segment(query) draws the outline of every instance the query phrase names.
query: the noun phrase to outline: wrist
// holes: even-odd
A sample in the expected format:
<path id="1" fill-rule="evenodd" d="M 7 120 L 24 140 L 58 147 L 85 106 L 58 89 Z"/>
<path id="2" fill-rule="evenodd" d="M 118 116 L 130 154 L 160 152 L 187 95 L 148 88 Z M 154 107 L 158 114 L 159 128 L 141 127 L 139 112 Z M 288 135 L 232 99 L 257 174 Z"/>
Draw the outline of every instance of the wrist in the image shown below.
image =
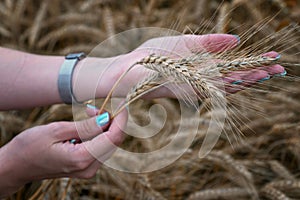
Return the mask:
<path id="1" fill-rule="evenodd" d="M 73 93 L 76 99 L 81 102 L 91 99 L 98 98 L 105 98 L 115 83 L 124 72 L 132 65 L 146 56 L 148 52 L 134 51 L 129 53 L 114 57 L 106 58 L 87 57 L 83 60 L 79 62 L 74 70 L 73 77 Z M 133 86 L 147 74 L 146 70 L 137 66 L 127 74 L 116 89 L 113 94 L 114 97 L 124 97 L 128 92 L 132 86 Z"/>
<path id="2" fill-rule="evenodd" d="M 59 94 L 62 101 L 67 104 L 72 104 L 73 102 L 78 103 L 79 103 L 76 99 L 73 93 L 73 88 L 72 84 L 73 76 L 74 69 L 78 63 L 79 62 L 86 57 L 85 53 L 81 52 L 82 53 L 72 53 L 65 56 L 65 59 L 63 63 L 60 68 L 58 78 L 58 83 L 57 81 Z"/>
<path id="3" fill-rule="evenodd" d="M 110 64 L 110 58 L 102 58 L 88 57 L 83 60 L 79 62 L 74 70 L 73 75 L 72 84 L 73 90 L 73 94 L 77 101 L 82 102 L 91 99 L 97 98 L 101 98 L 105 97 L 110 86 L 112 84 L 113 74 L 107 72 L 107 69 Z"/>

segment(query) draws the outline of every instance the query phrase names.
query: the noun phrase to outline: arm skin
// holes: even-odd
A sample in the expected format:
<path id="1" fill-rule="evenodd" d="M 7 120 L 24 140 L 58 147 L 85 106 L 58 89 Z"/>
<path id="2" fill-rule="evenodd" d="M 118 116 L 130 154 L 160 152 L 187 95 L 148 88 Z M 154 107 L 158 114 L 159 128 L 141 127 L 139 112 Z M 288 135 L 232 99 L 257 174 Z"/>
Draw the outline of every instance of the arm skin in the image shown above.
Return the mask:
<path id="1" fill-rule="evenodd" d="M 49 178 L 65 177 L 88 178 L 94 176 L 100 165 L 111 156 L 124 137 L 122 130 L 125 126 L 127 121 L 127 112 L 125 110 L 115 118 L 101 125 L 96 123 L 98 116 L 94 116 L 89 119 L 77 122 L 57 122 L 25 130 L 4 146 L 0 148 L 0 198 L 16 191 L 27 182 Z M 7 49 L 0 47 L 0 91 L 1 95 L 0 102 L 0 110 L 18 109 L 62 103 L 58 91 L 57 82 L 59 70 L 64 60 L 63 56 L 47 56 L 35 55 Z M 115 82 L 129 66 L 147 55 L 142 47 L 160 47 L 162 38 L 157 38 L 148 41 L 133 52 L 112 58 L 87 58 L 77 64 L 73 76 L 73 91 L 77 100 L 82 101 L 97 97 L 105 97 Z M 215 52 L 233 48 L 238 44 L 238 40 L 235 36 L 222 34 L 194 36 L 179 36 L 163 38 L 170 46 L 168 50 L 176 53 L 200 47 L 210 52 Z M 282 73 L 285 69 L 278 65 L 274 65 L 240 73 L 234 72 L 225 77 L 223 81 L 229 83 L 239 80 L 244 80 L 243 86 L 249 86 L 257 81 L 270 75 Z M 135 68 L 124 79 L 113 96 L 125 96 L 128 89 L 144 76 L 145 72 Z M 164 87 L 147 94 L 147 98 L 166 97 L 173 97 L 171 93 Z M 84 139 L 82 143 L 76 144 L 65 142 L 74 139 Z M 275 56 L 279 54 L 272 52 L 269 56 Z M 92 150 L 95 156 L 90 155 Z M 237 91 L 228 91 L 232 93 Z M 87 113 L 96 113 L 89 111 Z"/>
<path id="2" fill-rule="evenodd" d="M 50 56 L 36 55 L 13 50 L 2 48 L 0 46 L 0 58 L 1 62 L 0 67 L 1 74 L 0 85 L 1 100 L 0 101 L 0 110 L 20 109 L 63 103 L 61 100 L 58 92 L 57 81 L 60 68 L 65 58 L 62 56 Z M 79 95 L 81 99 L 87 100 L 92 96 L 91 91 L 87 90 L 87 87 L 94 88 L 97 81 L 97 75 L 102 73 L 103 68 L 101 66 L 106 65 L 111 59 L 91 58 L 86 58 L 86 59 L 78 63 L 75 69 L 74 76 L 76 76 L 76 69 L 80 68 L 80 65 L 88 65 L 91 63 L 96 66 L 85 72 L 90 73 L 83 76 L 86 80 L 82 80 L 83 83 L 78 83 L 80 86 L 79 91 L 82 87 L 85 94 Z M 102 84 L 97 93 L 99 97 L 104 97 L 113 81 L 114 74 L 104 76 L 110 80 L 110 84 Z M 94 84 L 91 86 L 87 85 L 90 83 Z"/>
<path id="3" fill-rule="evenodd" d="M 0 81 L 0 89 L 1 95 L 0 110 L 5 110 L 25 108 L 37 106 L 53 104 L 61 102 L 58 94 L 57 83 L 57 77 L 60 66 L 62 63 L 64 58 L 59 56 L 40 56 L 8 49 L 0 48 L 0 61 L 1 59 L 0 69 L 2 75 Z"/>

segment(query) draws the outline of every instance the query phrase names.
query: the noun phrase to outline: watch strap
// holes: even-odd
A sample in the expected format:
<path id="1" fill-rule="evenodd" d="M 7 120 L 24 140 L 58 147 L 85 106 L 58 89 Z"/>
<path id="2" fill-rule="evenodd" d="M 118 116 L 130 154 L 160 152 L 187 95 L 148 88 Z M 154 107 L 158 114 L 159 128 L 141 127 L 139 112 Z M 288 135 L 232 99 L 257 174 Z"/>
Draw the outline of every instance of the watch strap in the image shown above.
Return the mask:
<path id="1" fill-rule="evenodd" d="M 68 54 L 65 58 L 65 60 L 60 69 L 58 79 L 58 90 L 61 98 L 64 103 L 68 104 L 72 104 L 73 102 L 78 103 L 79 103 L 74 96 L 73 93 L 72 83 L 73 73 L 75 67 L 79 61 L 86 57 L 84 53 L 70 53 L 72 54 Z"/>

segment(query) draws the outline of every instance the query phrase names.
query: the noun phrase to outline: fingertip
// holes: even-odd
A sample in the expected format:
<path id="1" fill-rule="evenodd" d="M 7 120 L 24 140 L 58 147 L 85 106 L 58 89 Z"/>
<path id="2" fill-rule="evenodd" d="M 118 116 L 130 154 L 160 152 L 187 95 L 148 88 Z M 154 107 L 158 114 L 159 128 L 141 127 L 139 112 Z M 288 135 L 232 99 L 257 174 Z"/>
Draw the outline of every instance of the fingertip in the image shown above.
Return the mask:
<path id="1" fill-rule="evenodd" d="M 283 66 L 276 64 L 278 65 L 267 66 L 269 67 L 264 67 L 265 72 L 266 70 L 271 76 L 275 75 L 274 76 L 282 74 L 285 72 L 285 68 Z"/>
<path id="2" fill-rule="evenodd" d="M 269 75 L 267 71 L 254 69 L 252 70 L 251 70 L 249 74 L 246 75 L 242 78 L 245 80 L 243 85 L 247 85 L 245 86 L 251 85 L 258 81 L 267 78 L 265 77 L 269 77 Z"/>
<path id="3" fill-rule="evenodd" d="M 127 109 L 123 109 L 122 112 L 121 112 L 112 120 L 111 125 L 108 132 L 107 131 L 107 136 L 113 144 L 118 145 L 120 145 L 123 141 L 125 137 L 125 134 L 124 134 L 128 119 L 128 111 Z"/>
<path id="4" fill-rule="evenodd" d="M 102 129 L 103 130 L 108 129 L 106 128 L 110 125 L 111 119 L 109 112 L 105 112 L 101 114 L 96 116 L 95 119 L 96 125 Z"/>
<path id="5" fill-rule="evenodd" d="M 273 58 L 278 58 L 279 59 L 280 58 L 280 54 L 274 51 L 272 51 L 262 54 L 262 56 Z"/>
<path id="6" fill-rule="evenodd" d="M 87 104 L 86 107 L 86 112 L 88 116 L 92 117 L 97 115 L 99 111 L 99 110 L 96 106 L 89 104 Z"/>
<path id="7" fill-rule="evenodd" d="M 235 72 L 232 72 L 228 74 L 224 77 L 222 78 L 223 80 L 223 82 L 228 83 L 233 83 L 237 81 L 241 80 L 242 73 L 238 71 L 233 71 Z"/>
<path id="8" fill-rule="evenodd" d="M 237 44 L 240 44 L 241 39 L 239 35 L 234 35 L 236 34 L 232 35 L 237 39 Z"/>

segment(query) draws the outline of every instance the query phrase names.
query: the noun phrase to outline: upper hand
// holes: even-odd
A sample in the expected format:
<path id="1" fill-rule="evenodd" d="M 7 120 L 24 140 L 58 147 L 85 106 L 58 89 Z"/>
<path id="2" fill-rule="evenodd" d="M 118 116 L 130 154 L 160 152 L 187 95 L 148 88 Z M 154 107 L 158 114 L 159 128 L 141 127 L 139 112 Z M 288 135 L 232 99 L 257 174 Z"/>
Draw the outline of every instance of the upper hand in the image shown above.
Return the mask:
<path id="1" fill-rule="evenodd" d="M 151 53 L 168 56 L 172 58 L 179 58 L 198 51 L 212 53 L 222 52 L 230 50 L 238 46 L 240 40 L 236 36 L 227 34 L 209 34 L 207 35 L 189 35 L 155 38 L 147 41 L 130 53 L 125 55 L 121 59 L 119 69 L 116 70 L 116 77 L 120 77 L 123 72 L 127 70 L 129 66 L 145 57 Z M 284 72 L 284 68 L 279 65 L 274 65 L 272 66 L 261 66 L 260 68 L 245 70 L 247 71 L 237 71 L 231 72 L 223 76 L 221 80 L 224 84 L 227 93 L 234 93 L 246 87 L 249 87 L 261 80 L 263 80 L 276 74 L 280 74 Z M 129 90 L 130 86 L 132 87 L 144 77 L 147 76 L 147 70 L 138 67 L 134 67 L 123 80 L 121 85 L 117 88 L 115 93 L 119 96 L 125 96 Z M 144 96 L 147 98 L 174 97 L 171 91 L 167 87 L 162 87 Z M 270 52 L 263 55 L 270 57 L 277 57 L 278 53 L 274 52 Z M 231 83 L 239 82 L 238 86 Z"/>

